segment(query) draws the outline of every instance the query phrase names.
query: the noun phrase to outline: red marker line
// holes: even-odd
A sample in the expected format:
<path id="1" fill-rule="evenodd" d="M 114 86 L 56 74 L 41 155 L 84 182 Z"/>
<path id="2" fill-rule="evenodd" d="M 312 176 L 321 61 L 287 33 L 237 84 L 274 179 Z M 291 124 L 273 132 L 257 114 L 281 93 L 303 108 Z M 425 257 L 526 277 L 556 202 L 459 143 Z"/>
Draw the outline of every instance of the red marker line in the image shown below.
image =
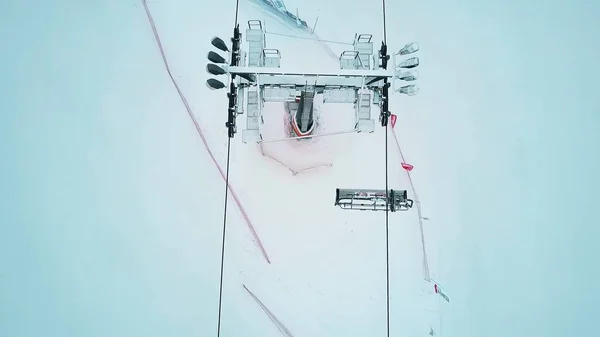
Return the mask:
<path id="1" fill-rule="evenodd" d="M 426 247 L 424 235 L 422 215 L 421 208 L 419 200 L 410 172 L 407 170 L 405 170 L 409 180 L 414 197 L 416 202 L 419 219 L 420 232 L 422 244 L 423 264 L 424 279 L 429 282 L 431 281 L 426 250 Z M 407 163 L 403 154 L 396 134 L 394 128 L 391 128 L 391 130 L 395 140 L 397 148 L 401 157 L 402 162 Z"/>
<path id="2" fill-rule="evenodd" d="M 142 1 L 149 23 L 150 24 L 163 61 L 166 70 L 183 104 L 197 131 L 211 159 L 219 171 L 224 181 L 226 180 L 226 176 L 222 168 L 217 161 L 212 151 L 209 146 L 205 136 L 199 124 L 196 119 L 190 106 L 186 98 L 172 74 L 164 49 L 161 42 L 159 34 L 154 21 L 147 4 L 147 0 L 142 0 Z M 245 211 L 240 201 L 231 184 L 228 185 L 229 190 L 243 217 L 256 243 L 261 251 L 263 256 L 269 264 L 271 263 L 269 258 L 259 237 L 249 217 Z"/>

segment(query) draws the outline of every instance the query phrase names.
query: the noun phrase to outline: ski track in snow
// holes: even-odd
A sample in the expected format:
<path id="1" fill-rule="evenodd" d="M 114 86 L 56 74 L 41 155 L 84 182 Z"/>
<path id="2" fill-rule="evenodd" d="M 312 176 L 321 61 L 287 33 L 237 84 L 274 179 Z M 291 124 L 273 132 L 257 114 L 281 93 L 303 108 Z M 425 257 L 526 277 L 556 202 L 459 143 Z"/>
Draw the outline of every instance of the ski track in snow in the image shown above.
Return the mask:
<path id="1" fill-rule="evenodd" d="M 250 291 L 246 285 L 243 285 L 244 288 L 248 293 L 256 302 L 261 308 L 277 328 L 282 334 L 285 337 L 293 337 L 293 335 L 289 330 L 262 302 L 252 291 Z"/>
<path id="2" fill-rule="evenodd" d="M 225 182 L 226 176 L 221 166 L 214 155 L 199 124 L 196 119 L 192 110 L 185 96 L 180 88 L 171 71 L 166 54 L 162 45 L 158 31 L 151 13 L 147 4 L 147 0 L 142 0 L 145 11 L 155 39 L 157 44 L 166 70 L 172 83 L 178 94 L 204 145 L 206 150 L 215 166 Z M 251 221 L 230 182 L 228 188 L 249 229 L 250 230 L 255 241 L 267 263 L 271 263 L 268 255 Z"/>

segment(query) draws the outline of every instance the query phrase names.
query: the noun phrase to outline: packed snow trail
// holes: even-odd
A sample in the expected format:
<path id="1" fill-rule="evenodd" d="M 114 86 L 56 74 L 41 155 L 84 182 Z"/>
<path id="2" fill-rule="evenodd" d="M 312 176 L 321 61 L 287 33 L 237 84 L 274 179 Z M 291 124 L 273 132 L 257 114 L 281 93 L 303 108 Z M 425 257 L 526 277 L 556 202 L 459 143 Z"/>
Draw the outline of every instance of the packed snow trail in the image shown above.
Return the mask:
<path id="1" fill-rule="evenodd" d="M 186 98 L 172 74 L 164 49 L 161 42 L 160 37 L 147 3 L 147 0 L 142 0 L 143 5 L 150 25 L 152 29 L 155 40 L 157 44 L 166 70 L 179 96 L 203 143 L 203 144 L 211 159 L 217 168 L 224 181 L 226 181 L 226 176 L 221 166 L 216 159 L 196 118 Z M 271 263 L 267 253 L 251 221 L 232 186 L 229 182 L 228 188 L 236 203 L 254 239 L 267 263 Z"/>

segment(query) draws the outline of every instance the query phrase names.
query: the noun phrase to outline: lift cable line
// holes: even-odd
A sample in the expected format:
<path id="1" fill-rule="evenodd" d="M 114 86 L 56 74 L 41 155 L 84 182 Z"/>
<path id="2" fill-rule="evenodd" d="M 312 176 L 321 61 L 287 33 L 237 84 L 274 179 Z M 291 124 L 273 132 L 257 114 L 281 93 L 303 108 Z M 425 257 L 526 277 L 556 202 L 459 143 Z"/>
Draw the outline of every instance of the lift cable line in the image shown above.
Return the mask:
<path id="1" fill-rule="evenodd" d="M 231 140 L 233 137 L 231 122 L 232 109 L 235 114 L 236 95 L 235 86 L 235 75 L 232 75 L 230 81 L 230 91 L 228 94 L 229 99 L 228 118 L 228 122 L 225 124 L 229 131 L 228 133 L 226 167 L 225 190 L 223 217 L 221 251 L 220 272 L 219 289 L 218 308 L 217 329 L 217 337 L 220 337 L 221 329 L 223 286 L 224 270 L 227 216 L 228 195 L 229 187 L 230 161 L 231 145 Z M 236 0 L 234 31 L 232 42 L 232 50 L 230 54 L 230 66 L 237 66 L 239 62 L 239 54 L 238 54 L 240 38 L 238 19 L 239 9 L 239 4 L 240 0 Z M 220 38 L 214 38 L 212 41 L 213 46 L 223 51 L 228 51 L 225 44 Z"/>
<path id="2" fill-rule="evenodd" d="M 386 255 L 386 329 L 387 337 L 390 337 L 390 274 L 389 251 L 389 209 L 390 211 L 389 202 L 389 198 L 386 198 L 385 227 Z M 382 111 L 385 116 L 382 120 L 382 124 L 384 124 L 385 130 L 385 190 L 388 192 L 389 188 L 388 157 L 388 131 L 387 120 L 390 114 L 388 107 L 388 95 L 387 95 L 389 83 L 386 77 L 384 80 L 384 103 Z M 385 0 L 382 0 L 383 33 L 383 39 L 382 52 L 387 50 L 386 8 L 386 4 Z M 381 55 L 383 68 L 387 70 L 387 59 L 389 58 L 386 51 L 385 55 Z"/>
<path id="3" fill-rule="evenodd" d="M 228 137 L 227 148 L 226 171 L 226 181 L 225 200 L 223 214 L 222 238 L 221 247 L 220 275 L 219 286 L 218 313 L 217 337 L 220 337 L 221 324 L 222 304 L 223 283 L 224 269 L 225 245 L 227 218 L 228 189 L 230 166 L 230 160 L 231 138 Z"/>

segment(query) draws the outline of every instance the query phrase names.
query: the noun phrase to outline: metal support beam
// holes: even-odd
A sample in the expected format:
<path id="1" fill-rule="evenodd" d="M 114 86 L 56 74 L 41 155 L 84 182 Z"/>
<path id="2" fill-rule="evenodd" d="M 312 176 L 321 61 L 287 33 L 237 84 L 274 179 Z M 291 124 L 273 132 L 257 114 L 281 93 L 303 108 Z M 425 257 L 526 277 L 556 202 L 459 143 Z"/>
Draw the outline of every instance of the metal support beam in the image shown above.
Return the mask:
<path id="1" fill-rule="evenodd" d="M 237 92 L 237 88 L 234 82 L 236 74 L 231 74 L 231 78 L 232 80 L 230 84 L 229 91 L 227 95 L 229 100 L 228 109 L 228 116 L 227 121 L 225 125 L 228 129 L 228 135 L 230 138 L 234 138 L 234 136 L 237 131 L 236 121 L 237 113 L 238 108 L 237 107 L 238 102 L 237 99 L 238 95 Z M 241 34 L 239 30 L 239 23 L 234 29 L 233 39 L 231 39 L 232 43 L 231 61 L 230 66 L 233 67 L 238 66 L 241 59 L 240 46 Z"/>
<path id="2" fill-rule="evenodd" d="M 359 88 L 363 86 L 363 83 L 367 83 L 366 87 L 383 87 L 383 79 L 392 79 L 395 72 L 382 69 L 371 70 L 349 69 L 344 69 L 333 72 L 303 72 L 287 71 L 276 68 L 250 67 L 228 67 L 227 71 L 233 75 L 238 75 L 243 78 L 239 83 L 246 84 L 252 84 L 256 82 L 246 79 L 252 77 L 265 86 L 294 85 L 303 86 L 307 83 L 313 83 L 317 86 L 327 86 L 350 87 Z"/>

